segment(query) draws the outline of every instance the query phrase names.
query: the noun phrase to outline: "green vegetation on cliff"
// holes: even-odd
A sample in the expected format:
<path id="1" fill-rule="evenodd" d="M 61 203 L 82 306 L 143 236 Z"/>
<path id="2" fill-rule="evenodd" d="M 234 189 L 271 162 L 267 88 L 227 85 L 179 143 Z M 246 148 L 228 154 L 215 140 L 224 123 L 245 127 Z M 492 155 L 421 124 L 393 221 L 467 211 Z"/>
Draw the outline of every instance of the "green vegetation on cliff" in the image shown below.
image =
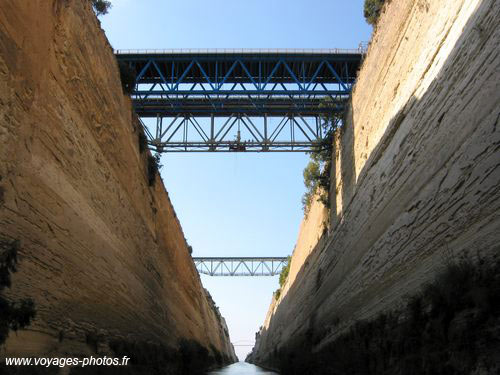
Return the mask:
<path id="1" fill-rule="evenodd" d="M 160 163 L 160 155 L 158 154 L 153 155 L 148 153 L 147 158 L 147 166 L 148 182 L 149 186 L 153 186 L 154 185 L 156 180 L 156 176 L 159 172 L 162 166 Z"/>
<path id="2" fill-rule="evenodd" d="M 339 114 L 334 112 L 330 108 L 332 104 L 326 101 L 323 105 L 326 113 L 322 119 L 322 129 L 324 136 L 322 140 L 315 145 L 314 149 L 310 154 L 310 161 L 303 172 L 304 183 L 306 190 L 302 198 L 304 214 L 307 215 L 314 197 L 317 196 L 319 201 L 329 208 L 330 175 L 334 137 L 336 131 L 340 128 L 341 120 Z"/>
<path id="3" fill-rule="evenodd" d="M 132 68 L 126 63 L 122 61 L 118 61 L 118 65 L 120 74 L 121 81 L 123 93 L 127 95 L 131 95 L 135 86 L 136 78 L 136 71 Z"/>
<path id="4" fill-rule="evenodd" d="M 107 14 L 109 10 L 111 7 L 111 2 L 107 0 L 91 0 L 92 6 L 94 10 L 98 16 L 101 15 Z"/>
<path id="5" fill-rule="evenodd" d="M 0 346 L 4 343 L 8 336 L 10 331 L 16 331 L 29 325 L 32 320 L 35 316 L 35 306 L 33 300 L 29 299 L 23 299 L 16 301 L 10 301 L 0 294 Z M 8 241 L 0 240 L 0 293 L 7 287 L 11 287 L 11 273 L 16 272 L 18 250 L 20 245 L 18 241 Z"/>
<path id="6" fill-rule="evenodd" d="M 284 266 L 279 276 L 279 283 L 280 287 L 275 291 L 274 296 L 276 300 L 279 299 L 280 295 L 281 295 L 281 291 L 288 277 L 290 269 L 291 261 L 291 256 L 287 256 L 287 263 L 285 267 Z"/>
<path id="7" fill-rule="evenodd" d="M 364 16 L 366 20 L 370 25 L 375 26 L 377 22 L 383 7 L 386 0 L 365 0 L 364 7 Z"/>

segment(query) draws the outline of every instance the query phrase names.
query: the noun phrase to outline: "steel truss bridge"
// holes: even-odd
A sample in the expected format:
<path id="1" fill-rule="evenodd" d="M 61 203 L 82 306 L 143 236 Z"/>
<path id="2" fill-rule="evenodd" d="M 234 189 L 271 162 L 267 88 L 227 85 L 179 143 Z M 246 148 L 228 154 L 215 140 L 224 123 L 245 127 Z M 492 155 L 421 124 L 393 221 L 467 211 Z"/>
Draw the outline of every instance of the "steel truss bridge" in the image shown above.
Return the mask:
<path id="1" fill-rule="evenodd" d="M 275 152 L 280 151 L 303 152 L 310 151 L 325 137 L 321 122 L 325 114 L 342 112 L 356 78 L 363 54 L 363 48 L 352 50 L 331 49 L 311 50 L 120 50 L 115 52 L 119 62 L 129 67 L 136 75 L 134 88 L 131 96 L 135 110 L 144 125 L 150 149 L 157 152 L 228 152 L 232 151 Z"/>
<path id="2" fill-rule="evenodd" d="M 193 259 L 199 273 L 211 276 L 274 276 L 280 274 L 283 267 L 287 265 L 288 261 L 287 257 L 194 257 Z"/>

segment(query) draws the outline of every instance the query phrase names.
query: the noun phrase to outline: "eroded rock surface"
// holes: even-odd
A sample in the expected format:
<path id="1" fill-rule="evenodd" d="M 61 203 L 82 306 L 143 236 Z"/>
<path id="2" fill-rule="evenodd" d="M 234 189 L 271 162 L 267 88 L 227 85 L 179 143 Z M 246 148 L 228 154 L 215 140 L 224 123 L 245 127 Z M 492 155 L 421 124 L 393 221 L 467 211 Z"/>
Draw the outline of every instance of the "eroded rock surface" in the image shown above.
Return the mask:
<path id="1" fill-rule="evenodd" d="M 90 353 L 89 336 L 104 352 L 110 339 L 160 342 L 168 346 L 177 346 L 180 339 L 192 340 L 212 351 L 217 351 L 230 360 L 236 359 L 225 323 L 203 288 L 189 253 L 181 227 L 159 176 L 153 186 L 148 185 L 147 152 L 139 152 L 139 128 L 128 97 L 123 95 L 118 67 L 112 50 L 87 0 L 54 0 L 32 1 L 5 0 L 0 7 L 0 235 L 4 240 L 20 240 L 18 272 L 14 274 L 10 296 L 33 298 L 36 304 L 37 317 L 28 330 L 10 336 L 4 354 Z"/>

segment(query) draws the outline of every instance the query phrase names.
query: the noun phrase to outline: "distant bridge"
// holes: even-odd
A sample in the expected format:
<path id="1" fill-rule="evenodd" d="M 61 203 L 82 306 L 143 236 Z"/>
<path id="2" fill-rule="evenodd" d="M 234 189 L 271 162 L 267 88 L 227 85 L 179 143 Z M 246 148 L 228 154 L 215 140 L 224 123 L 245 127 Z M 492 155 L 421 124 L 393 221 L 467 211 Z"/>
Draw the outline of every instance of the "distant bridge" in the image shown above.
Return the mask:
<path id="1" fill-rule="evenodd" d="M 343 111 L 362 59 L 363 48 L 353 50 L 331 49 L 246 50 L 242 49 L 224 50 L 116 50 L 117 61 L 127 64 L 136 74 L 136 82 L 132 95 L 134 109 L 144 123 L 150 149 L 159 152 L 198 152 L 202 151 L 223 152 L 239 151 L 268 152 L 284 151 L 299 152 L 311 151 L 325 136 L 320 122 L 324 114 Z"/>
<path id="2" fill-rule="evenodd" d="M 286 266 L 288 262 L 287 257 L 193 257 L 198 273 L 213 276 L 274 276 L 280 274 L 282 268 Z"/>
<path id="3" fill-rule="evenodd" d="M 236 347 L 254 347 L 255 345 L 255 340 L 240 340 L 232 343 L 233 346 Z"/>

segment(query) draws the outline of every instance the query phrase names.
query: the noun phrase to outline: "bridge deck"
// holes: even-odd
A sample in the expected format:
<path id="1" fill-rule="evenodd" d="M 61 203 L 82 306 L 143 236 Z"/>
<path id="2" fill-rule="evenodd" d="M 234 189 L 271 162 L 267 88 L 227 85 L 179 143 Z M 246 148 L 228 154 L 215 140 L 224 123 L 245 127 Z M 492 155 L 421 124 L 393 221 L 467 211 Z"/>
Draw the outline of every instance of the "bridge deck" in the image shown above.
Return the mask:
<path id="1" fill-rule="evenodd" d="M 207 50 L 203 52 L 180 53 L 175 51 L 158 53 L 140 52 L 132 53 L 125 51 L 117 51 L 117 56 L 120 61 L 125 61 L 133 64 L 137 73 L 143 72 L 140 78 L 142 83 L 167 83 L 174 84 L 178 82 L 189 83 L 248 83 L 253 80 L 262 84 L 268 79 L 267 83 L 294 83 L 298 81 L 305 83 L 313 81 L 317 83 L 332 83 L 337 82 L 350 83 L 354 82 L 362 55 L 361 51 L 353 50 L 348 53 L 344 50 L 325 50 L 304 52 L 291 50 L 277 50 L 273 52 L 264 51 L 254 52 L 244 50 L 220 52 Z"/>

